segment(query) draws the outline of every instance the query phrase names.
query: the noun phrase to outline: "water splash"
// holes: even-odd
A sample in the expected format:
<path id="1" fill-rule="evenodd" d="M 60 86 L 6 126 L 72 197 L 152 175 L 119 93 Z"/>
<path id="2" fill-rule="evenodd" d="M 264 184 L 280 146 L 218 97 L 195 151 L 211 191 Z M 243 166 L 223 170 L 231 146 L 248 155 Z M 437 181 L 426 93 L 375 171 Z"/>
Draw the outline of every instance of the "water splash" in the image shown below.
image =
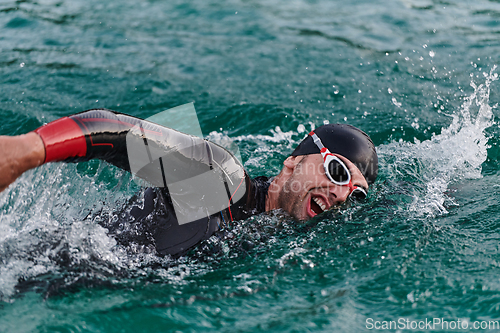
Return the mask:
<path id="1" fill-rule="evenodd" d="M 30 285 L 46 285 L 45 290 L 49 289 L 51 283 L 57 286 L 54 289 L 67 287 L 81 279 L 113 279 L 118 275 L 123 276 L 125 284 L 127 276 L 147 276 L 148 266 L 155 265 L 162 267 L 170 265 L 172 260 L 168 257 L 162 258 L 152 253 L 135 253 L 117 244 L 116 240 L 108 234 L 107 229 L 98 224 L 91 216 L 101 212 L 112 214 L 136 189 L 126 173 L 101 162 L 93 175 L 76 175 L 78 166 L 71 164 L 48 164 L 24 174 L 5 191 L 0 194 L 0 301 L 14 301 L 17 291 Z M 28 281 L 23 288 L 22 281 Z"/>
<path id="2" fill-rule="evenodd" d="M 207 138 L 208 140 L 219 144 L 223 142 L 231 141 L 240 147 L 240 151 L 244 153 L 244 165 L 251 174 L 254 169 L 261 173 L 264 168 L 269 174 L 269 176 L 278 174 L 283 166 L 282 163 L 288 155 L 307 134 L 316 127 L 314 123 L 308 121 L 308 125 L 299 124 L 296 131 L 284 131 L 278 126 L 270 130 L 268 135 L 241 135 L 229 138 L 225 133 L 211 132 Z M 227 147 L 227 144 L 221 144 L 222 146 Z"/>
<path id="3" fill-rule="evenodd" d="M 455 204 L 451 196 L 447 195 L 451 183 L 467 179 L 476 179 L 481 177 L 482 165 L 486 160 L 489 138 L 485 130 L 495 124 L 492 110 L 497 105 L 489 106 L 490 88 L 491 83 L 498 80 L 498 74 L 494 73 L 496 66 L 488 73 L 484 73 L 485 82 L 478 85 L 474 82 L 470 82 L 474 92 L 466 98 L 458 111 L 451 115 L 452 123 L 438 135 L 433 135 L 432 139 L 421 142 L 415 139 L 415 143 L 397 142 L 379 147 L 378 151 L 381 158 L 381 166 L 392 179 L 408 179 L 413 189 L 409 191 L 413 199 L 407 210 L 419 216 L 434 216 L 448 213 L 447 206 Z"/>

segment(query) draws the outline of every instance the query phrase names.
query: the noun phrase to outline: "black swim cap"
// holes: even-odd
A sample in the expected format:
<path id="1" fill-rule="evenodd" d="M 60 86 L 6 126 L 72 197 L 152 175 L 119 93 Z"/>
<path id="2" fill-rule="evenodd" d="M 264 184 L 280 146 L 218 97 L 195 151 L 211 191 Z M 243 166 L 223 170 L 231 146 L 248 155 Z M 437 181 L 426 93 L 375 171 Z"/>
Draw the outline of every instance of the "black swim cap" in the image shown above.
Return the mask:
<path id="1" fill-rule="evenodd" d="M 375 182 L 378 171 L 378 159 L 375 147 L 368 135 L 359 129 L 353 126 L 345 124 L 329 124 L 318 127 L 314 131 L 324 144 L 332 153 L 344 156 L 357 166 L 367 181 L 369 185 Z M 293 152 L 291 156 L 307 155 L 312 154 L 320 154 L 320 150 L 313 141 L 312 137 L 308 135 Z"/>

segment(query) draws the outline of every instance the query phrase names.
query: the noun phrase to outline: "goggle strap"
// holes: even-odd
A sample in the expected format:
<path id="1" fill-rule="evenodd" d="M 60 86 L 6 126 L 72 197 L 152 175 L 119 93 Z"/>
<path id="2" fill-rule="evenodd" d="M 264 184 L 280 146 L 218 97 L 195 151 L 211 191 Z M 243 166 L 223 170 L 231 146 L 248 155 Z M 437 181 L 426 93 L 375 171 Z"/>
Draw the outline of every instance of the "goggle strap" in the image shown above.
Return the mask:
<path id="1" fill-rule="evenodd" d="M 320 151 L 324 148 L 325 148 L 320 139 L 314 132 L 315 131 L 312 131 L 308 134 L 312 137 L 313 141 L 317 146 L 320 150 Z"/>

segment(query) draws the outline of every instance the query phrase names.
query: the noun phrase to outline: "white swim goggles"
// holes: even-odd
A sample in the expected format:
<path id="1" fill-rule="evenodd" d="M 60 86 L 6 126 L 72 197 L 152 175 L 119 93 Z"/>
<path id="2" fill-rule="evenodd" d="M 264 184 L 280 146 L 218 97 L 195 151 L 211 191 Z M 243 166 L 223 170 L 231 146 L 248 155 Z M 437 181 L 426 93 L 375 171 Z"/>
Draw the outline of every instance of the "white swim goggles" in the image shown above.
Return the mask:
<path id="1" fill-rule="evenodd" d="M 319 137 L 312 130 L 309 134 L 312 138 L 314 142 L 319 149 L 324 160 L 324 168 L 326 176 L 336 185 L 347 186 L 350 188 L 350 192 L 349 197 L 358 200 L 365 199 L 367 195 L 366 191 L 364 188 L 352 185 L 351 175 L 349 170 L 345 164 L 336 156 L 331 153 L 328 148 L 325 147 Z"/>

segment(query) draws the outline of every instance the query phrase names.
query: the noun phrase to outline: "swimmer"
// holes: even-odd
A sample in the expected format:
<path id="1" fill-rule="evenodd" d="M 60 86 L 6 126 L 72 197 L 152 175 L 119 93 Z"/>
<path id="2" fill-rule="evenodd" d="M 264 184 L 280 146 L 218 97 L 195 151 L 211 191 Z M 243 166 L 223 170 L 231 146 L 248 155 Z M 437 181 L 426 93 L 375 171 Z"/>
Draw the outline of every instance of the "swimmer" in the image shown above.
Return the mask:
<path id="1" fill-rule="evenodd" d="M 106 109 L 95 109 L 53 121 L 27 134 L 16 136 L 0 136 L 0 147 L 3 157 L 0 161 L 0 191 L 4 190 L 24 172 L 50 162 L 73 162 L 86 161 L 98 158 L 130 172 L 133 167 L 127 151 L 127 137 L 134 129 L 141 128 L 137 138 L 142 141 L 145 131 L 158 136 L 150 142 L 160 142 L 166 150 L 178 153 L 178 160 L 188 164 L 195 160 L 206 167 L 226 163 L 231 165 L 235 175 L 241 169 L 241 183 L 230 188 L 225 178 L 224 182 L 229 198 L 228 207 L 219 211 L 194 218 L 188 223 L 181 223 L 174 207 L 176 203 L 169 191 L 169 186 L 147 188 L 144 193 L 131 199 L 129 205 L 119 212 L 119 221 L 106 226 L 111 234 L 121 243 L 137 242 L 145 246 L 152 245 L 160 255 L 181 255 L 223 228 L 228 223 L 271 210 L 282 209 L 299 220 L 307 220 L 351 199 L 360 200 L 367 196 L 368 188 L 377 178 L 378 160 L 374 145 L 368 135 L 353 126 L 342 124 L 328 124 L 311 131 L 286 160 L 280 173 L 273 178 L 261 177 L 251 179 L 232 155 L 219 146 L 164 127 Z M 187 162 L 182 154 L 175 151 L 181 142 L 202 142 L 189 150 L 191 154 L 200 154 L 206 157 L 194 158 Z M 168 178 L 175 169 L 166 172 Z M 166 173 L 162 173 L 164 182 Z"/>

